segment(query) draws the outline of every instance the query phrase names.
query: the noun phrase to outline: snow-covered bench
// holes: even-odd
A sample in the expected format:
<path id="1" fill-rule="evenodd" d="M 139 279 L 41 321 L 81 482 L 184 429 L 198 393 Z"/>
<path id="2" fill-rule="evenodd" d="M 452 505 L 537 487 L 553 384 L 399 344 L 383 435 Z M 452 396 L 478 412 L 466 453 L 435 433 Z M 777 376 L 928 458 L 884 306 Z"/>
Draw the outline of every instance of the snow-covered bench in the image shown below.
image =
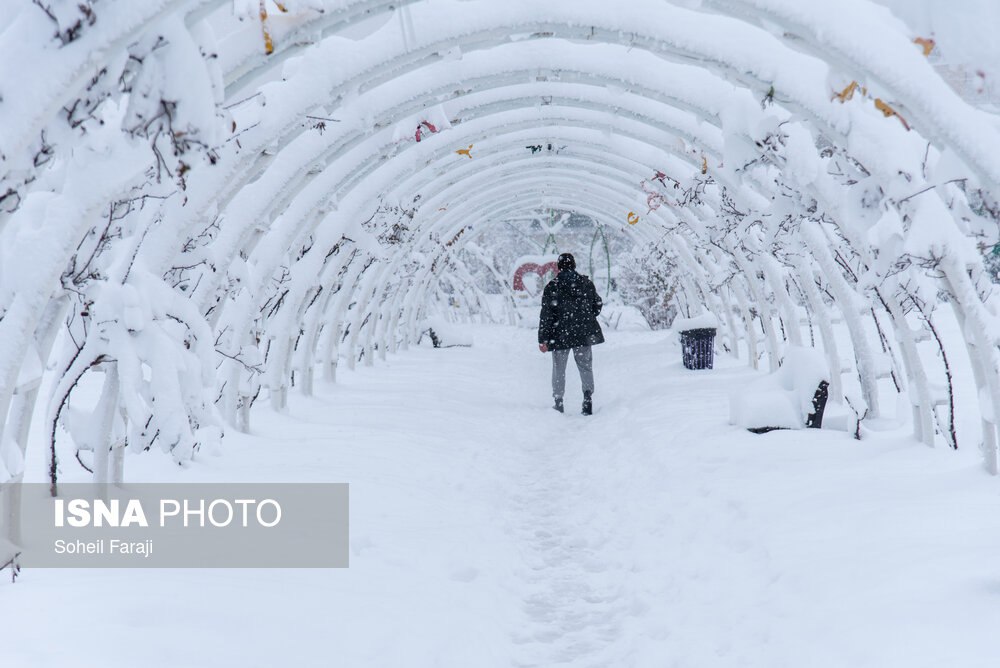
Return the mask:
<path id="1" fill-rule="evenodd" d="M 426 333 L 435 348 L 459 347 L 470 347 L 474 344 L 471 333 L 467 328 L 449 322 L 443 318 L 438 317 L 427 319 L 421 328 L 421 340 Z"/>
<path id="2" fill-rule="evenodd" d="M 730 397 L 730 422 L 759 433 L 776 429 L 799 429 L 807 427 L 820 427 L 830 376 L 824 356 L 817 349 L 795 346 L 790 346 L 787 350 L 782 365 L 777 371 L 733 392 Z"/>

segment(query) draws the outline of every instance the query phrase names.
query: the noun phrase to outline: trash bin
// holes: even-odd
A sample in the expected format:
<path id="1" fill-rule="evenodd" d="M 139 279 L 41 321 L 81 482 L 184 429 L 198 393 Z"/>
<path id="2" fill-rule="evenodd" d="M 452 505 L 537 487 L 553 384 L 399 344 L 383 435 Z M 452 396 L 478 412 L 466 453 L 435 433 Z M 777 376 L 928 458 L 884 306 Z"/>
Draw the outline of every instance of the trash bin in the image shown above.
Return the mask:
<path id="1" fill-rule="evenodd" d="M 716 328 L 700 328 L 680 331 L 684 367 L 693 370 L 712 369 L 714 360 L 714 341 L 716 333 Z"/>

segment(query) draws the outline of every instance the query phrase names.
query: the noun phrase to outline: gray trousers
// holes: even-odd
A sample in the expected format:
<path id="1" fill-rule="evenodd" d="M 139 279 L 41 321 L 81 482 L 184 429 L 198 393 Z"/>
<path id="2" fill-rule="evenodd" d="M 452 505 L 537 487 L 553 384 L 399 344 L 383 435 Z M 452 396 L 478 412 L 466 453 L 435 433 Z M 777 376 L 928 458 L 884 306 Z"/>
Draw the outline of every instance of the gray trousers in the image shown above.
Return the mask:
<path id="1" fill-rule="evenodd" d="M 580 374 L 583 392 L 594 392 L 594 378 L 592 364 L 592 346 L 581 346 L 572 349 L 575 361 Z M 552 382 L 553 396 L 561 398 L 564 394 L 566 370 L 570 349 L 553 350 Z"/>

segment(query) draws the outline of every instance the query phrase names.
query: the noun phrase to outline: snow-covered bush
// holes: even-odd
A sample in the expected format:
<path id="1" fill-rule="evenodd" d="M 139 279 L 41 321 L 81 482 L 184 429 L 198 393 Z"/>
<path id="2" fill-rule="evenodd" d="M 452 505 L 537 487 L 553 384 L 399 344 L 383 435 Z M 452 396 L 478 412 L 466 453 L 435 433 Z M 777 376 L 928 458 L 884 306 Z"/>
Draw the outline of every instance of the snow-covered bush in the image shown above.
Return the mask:
<path id="1" fill-rule="evenodd" d="M 618 291 L 624 302 L 637 308 L 652 329 L 664 329 L 670 326 L 676 314 L 675 294 L 678 288 L 677 266 L 668 250 L 661 245 L 654 245 L 648 248 L 640 248 L 629 258 L 623 262 L 620 276 L 617 282 Z"/>

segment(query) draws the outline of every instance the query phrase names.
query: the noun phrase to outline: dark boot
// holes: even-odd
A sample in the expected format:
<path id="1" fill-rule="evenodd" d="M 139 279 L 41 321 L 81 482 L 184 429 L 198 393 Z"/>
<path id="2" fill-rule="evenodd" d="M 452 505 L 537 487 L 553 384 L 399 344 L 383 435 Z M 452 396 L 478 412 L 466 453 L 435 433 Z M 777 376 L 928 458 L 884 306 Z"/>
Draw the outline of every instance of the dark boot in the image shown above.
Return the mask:
<path id="1" fill-rule="evenodd" d="M 563 400 L 562 397 L 554 397 L 554 404 L 553 409 L 563 414 L 564 410 Z"/>
<path id="2" fill-rule="evenodd" d="M 584 398 L 582 408 L 582 415 L 592 415 L 592 391 L 584 391 Z"/>

